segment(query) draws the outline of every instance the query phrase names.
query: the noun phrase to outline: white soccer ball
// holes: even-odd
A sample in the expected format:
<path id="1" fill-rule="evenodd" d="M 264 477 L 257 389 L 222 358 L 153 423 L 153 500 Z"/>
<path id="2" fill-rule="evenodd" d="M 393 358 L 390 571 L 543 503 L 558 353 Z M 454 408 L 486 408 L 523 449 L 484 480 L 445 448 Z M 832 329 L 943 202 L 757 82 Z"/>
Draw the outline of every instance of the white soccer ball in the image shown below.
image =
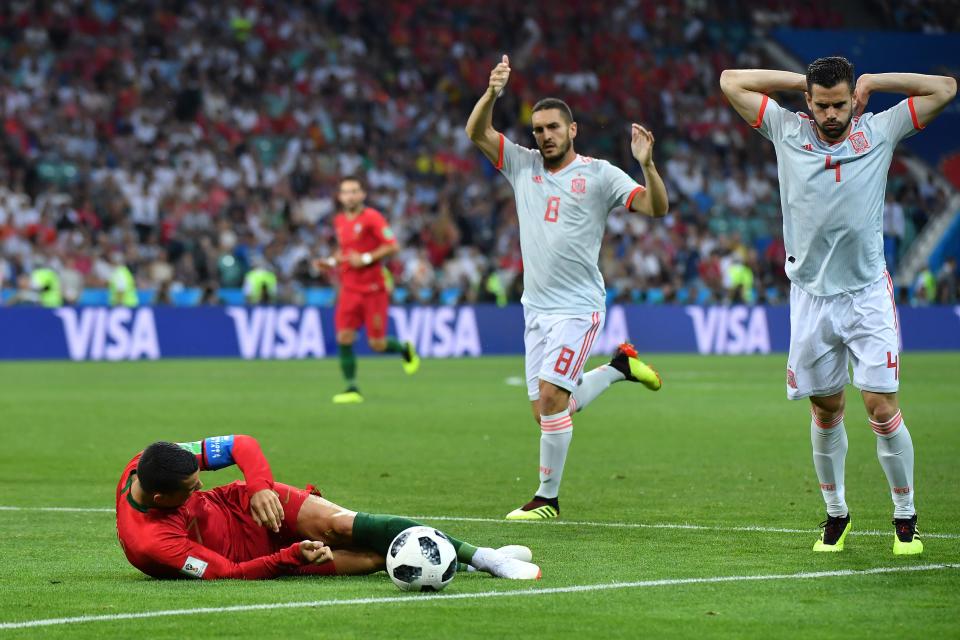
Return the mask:
<path id="1" fill-rule="evenodd" d="M 386 570 L 393 581 L 402 591 L 439 591 L 446 587 L 455 577 L 458 564 L 455 549 L 445 534 L 430 527 L 416 526 L 407 529 L 398 534 L 389 546 L 386 558 Z"/>

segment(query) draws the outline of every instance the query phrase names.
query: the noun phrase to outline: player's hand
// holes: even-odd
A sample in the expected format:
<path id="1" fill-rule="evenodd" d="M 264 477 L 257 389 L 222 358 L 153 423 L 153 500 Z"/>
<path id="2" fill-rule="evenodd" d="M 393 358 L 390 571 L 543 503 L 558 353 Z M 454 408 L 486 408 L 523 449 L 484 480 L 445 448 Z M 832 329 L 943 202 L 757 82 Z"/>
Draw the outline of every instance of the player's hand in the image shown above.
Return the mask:
<path id="1" fill-rule="evenodd" d="M 337 261 L 333 256 L 325 258 L 319 259 L 315 259 L 311 262 L 315 270 L 320 271 L 328 269 L 334 269 L 337 265 Z"/>
<path id="2" fill-rule="evenodd" d="M 858 77 L 853 96 L 853 116 L 860 116 L 865 110 L 872 92 L 871 82 L 871 78 L 869 74 L 862 74 Z"/>
<path id="3" fill-rule="evenodd" d="M 310 563 L 315 564 L 322 564 L 332 560 L 334 556 L 332 550 L 322 542 L 318 541 L 305 540 L 300 543 L 300 551 L 303 558 Z"/>
<path id="4" fill-rule="evenodd" d="M 653 161 L 653 157 L 652 153 L 655 139 L 651 132 L 638 124 L 634 123 L 631 126 L 631 151 L 636 160 L 643 166 L 650 165 Z"/>
<path id="5" fill-rule="evenodd" d="M 270 529 L 275 532 L 279 532 L 281 524 L 283 523 L 284 515 L 283 509 L 277 493 L 271 489 L 264 489 L 254 494 L 250 500 L 250 504 L 251 514 L 255 522 L 259 525 Z"/>
<path id="6" fill-rule="evenodd" d="M 352 252 L 346 255 L 346 259 L 352 267 L 358 268 L 360 267 L 367 266 L 363 261 L 361 253 Z"/>
<path id="7" fill-rule="evenodd" d="M 500 96 L 508 81 L 510 73 L 509 58 L 505 53 L 500 63 L 495 66 L 490 75 L 489 86 L 488 90 L 496 97 Z"/>

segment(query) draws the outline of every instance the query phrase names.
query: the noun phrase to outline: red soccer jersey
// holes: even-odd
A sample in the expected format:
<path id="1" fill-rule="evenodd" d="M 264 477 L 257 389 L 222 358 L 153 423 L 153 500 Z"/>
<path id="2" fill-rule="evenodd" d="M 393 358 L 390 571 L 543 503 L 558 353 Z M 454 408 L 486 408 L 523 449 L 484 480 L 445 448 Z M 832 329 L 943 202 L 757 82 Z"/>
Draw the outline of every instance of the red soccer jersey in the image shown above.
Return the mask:
<path id="1" fill-rule="evenodd" d="M 386 244 L 395 244 L 396 241 L 390 228 L 381 213 L 374 209 L 368 207 L 356 215 L 351 217 L 342 212 L 335 215 L 334 224 L 339 248 L 344 256 L 354 253 L 362 254 L 373 251 Z M 386 290 L 386 286 L 382 266 L 376 262 L 366 266 L 354 267 L 347 262 L 342 262 L 339 268 L 341 287 L 346 290 L 364 293 Z"/>
<path id="2" fill-rule="evenodd" d="M 248 435 L 218 437 L 181 445 L 195 453 L 201 470 L 214 470 L 237 463 L 247 480 L 246 484 L 237 482 L 211 490 L 194 492 L 185 504 L 176 509 L 148 509 L 135 502 L 130 491 L 142 452 L 137 454 L 124 469 L 117 487 L 116 506 L 118 538 L 129 562 L 145 574 L 158 578 L 181 578 L 187 576 L 209 579 L 228 578 L 259 579 L 291 574 L 308 563 L 299 552 L 299 542 L 282 548 L 267 545 L 273 552 L 263 556 L 263 539 L 267 534 L 243 513 L 238 513 L 244 492 L 251 496 L 258 491 L 274 486 L 272 474 L 256 440 Z"/>

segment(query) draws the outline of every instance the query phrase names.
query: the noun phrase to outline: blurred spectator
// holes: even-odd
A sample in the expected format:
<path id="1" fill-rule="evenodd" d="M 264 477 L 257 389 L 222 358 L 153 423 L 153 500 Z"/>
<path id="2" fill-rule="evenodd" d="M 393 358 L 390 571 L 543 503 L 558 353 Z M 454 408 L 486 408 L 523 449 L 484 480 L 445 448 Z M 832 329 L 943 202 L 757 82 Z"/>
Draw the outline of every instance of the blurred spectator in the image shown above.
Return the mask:
<path id="1" fill-rule="evenodd" d="M 940 304 L 955 304 L 958 299 L 958 285 L 957 262 L 955 257 L 949 255 L 945 260 L 938 272 L 936 282 L 937 292 L 936 301 Z"/>
<path id="2" fill-rule="evenodd" d="M 884 256 L 888 271 L 893 273 L 897 267 L 900 247 L 905 231 L 905 221 L 904 208 L 895 198 L 892 190 L 888 189 L 886 193 L 886 198 L 883 211 L 883 228 Z"/>

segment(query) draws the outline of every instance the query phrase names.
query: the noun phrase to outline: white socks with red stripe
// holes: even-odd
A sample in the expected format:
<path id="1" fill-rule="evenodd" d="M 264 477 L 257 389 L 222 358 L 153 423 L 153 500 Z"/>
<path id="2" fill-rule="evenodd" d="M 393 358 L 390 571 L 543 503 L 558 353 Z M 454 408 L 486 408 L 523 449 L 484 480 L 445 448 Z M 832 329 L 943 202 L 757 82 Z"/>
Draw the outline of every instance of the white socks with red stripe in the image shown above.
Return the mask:
<path id="1" fill-rule="evenodd" d="M 813 451 L 813 459 L 820 487 L 827 509 L 828 515 L 836 517 L 847 516 L 848 510 L 845 500 L 844 471 L 845 458 L 848 448 L 848 442 L 843 421 L 843 414 L 829 422 L 821 422 L 814 413 L 811 424 L 811 440 Z"/>
<path id="2" fill-rule="evenodd" d="M 899 410 L 890 420 L 880 423 L 870 420 L 871 425 L 877 437 L 877 457 L 888 479 L 895 508 L 894 518 L 910 518 L 915 514 L 913 476 L 914 466 L 914 451 L 911 438 L 901 414 Z"/>
<path id="3" fill-rule="evenodd" d="M 565 461 L 572 437 L 573 424 L 568 409 L 562 412 L 547 416 L 541 416 L 540 464 L 539 469 L 540 486 L 535 495 L 547 498 L 557 498 L 562 477 Z"/>
<path id="4" fill-rule="evenodd" d="M 571 415 L 584 408 L 607 389 L 611 384 L 624 380 L 625 376 L 615 368 L 608 365 L 601 365 L 583 375 L 580 383 L 571 395 L 569 405 L 569 414 Z"/>

